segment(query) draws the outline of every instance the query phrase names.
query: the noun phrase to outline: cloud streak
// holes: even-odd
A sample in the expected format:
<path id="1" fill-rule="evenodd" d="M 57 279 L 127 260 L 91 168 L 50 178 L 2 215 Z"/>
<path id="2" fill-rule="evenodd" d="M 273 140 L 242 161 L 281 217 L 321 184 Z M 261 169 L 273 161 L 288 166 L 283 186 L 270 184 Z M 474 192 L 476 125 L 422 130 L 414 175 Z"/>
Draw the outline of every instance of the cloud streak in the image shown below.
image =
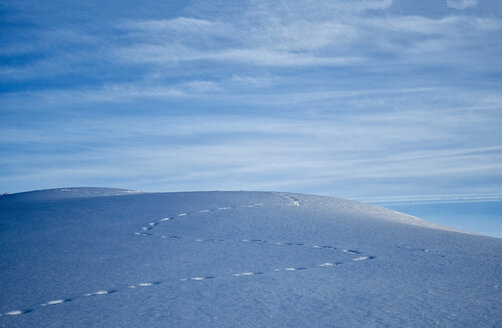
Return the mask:
<path id="1" fill-rule="evenodd" d="M 479 44 L 488 38 L 500 33 L 502 22 L 497 18 L 470 17 L 453 15 L 439 18 L 431 18 L 420 16 L 363 16 L 356 10 L 324 18 L 320 12 L 322 5 L 317 15 L 310 19 L 288 8 L 286 18 L 279 19 L 268 11 L 255 11 L 253 21 L 243 20 L 228 22 L 201 20 L 183 17 L 170 20 L 137 22 L 125 24 L 124 27 L 132 37 L 132 45 L 119 49 L 116 53 L 120 60 L 161 65 L 171 65 L 176 62 L 191 61 L 218 61 L 226 63 L 238 63 L 278 67 L 371 65 L 377 60 L 381 63 L 387 60 L 398 61 L 399 65 L 464 65 L 478 60 L 485 55 L 480 51 L 473 51 L 472 44 Z M 358 3 L 365 8 L 388 8 L 388 3 L 371 1 L 372 5 Z M 466 55 L 453 58 L 449 54 L 460 51 Z M 499 50 L 502 46 L 498 41 L 495 45 Z M 263 23 L 256 26 L 255 19 Z M 375 58 L 375 53 L 381 54 Z"/>
<path id="2" fill-rule="evenodd" d="M 359 198 L 353 199 L 358 201 L 376 204 L 387 205 L 409 205 L 432 204 L 445 204 L 468 203 L 498 202 L 502 202 L 502 194 L 448 194 L 444 195 L 442 194 L 436 195 L 415 195 L 395 196 L 379 198 Z"/>
<path id="3" fill-rule="evenodd" d="M 460 10 L 465 9 L 471 7 L 473 7 L 477 5 L 477 0 L 446 0 L 447 4 L 448 7 Z"/>

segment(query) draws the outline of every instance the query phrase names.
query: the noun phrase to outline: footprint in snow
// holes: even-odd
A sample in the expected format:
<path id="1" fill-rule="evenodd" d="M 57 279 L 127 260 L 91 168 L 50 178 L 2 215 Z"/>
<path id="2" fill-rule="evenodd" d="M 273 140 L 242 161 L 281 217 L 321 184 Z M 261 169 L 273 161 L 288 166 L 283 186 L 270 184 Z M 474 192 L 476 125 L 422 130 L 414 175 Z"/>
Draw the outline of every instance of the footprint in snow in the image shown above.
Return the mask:
<path id="1" fill-rule="evenodd" d="M 95 292 L 91 293 L 87 293 L 82 296 L 84 296 L 88 297 L 95 296 L 105 295 L 115 293 L 118 291 L 116 290 L 102 290 Z"/>
<path id="2" fill-rule="evenodd" d="M 63 303 L 71 302 L 74 299 L 70 299 L 71 298 L 67 299 L 61 299 L 49 301 L 40 305 L 41 306 L 45 307 L 46 306 L 55 305 Z"/>
<path id="3" fill-rule="evenodd" d="M 350 250 L 343 250 L 343 252 L 351 254 L 358 254 L 356 255 L 362 254 L 360 251 L 356 250 L 348 249 Z"/>
<path id="4" fill-rule="evenodd" d="M 29 313 L 33 311 L 32 309 L 28 309 L 24 310 L 20 310 L 10 311 L 4 314 L 10 316 L 25 314 Z"/>
<path id="5" fill-rule="evenodd" d="M 374 259 L 376 257 L 372 256 L 363 256 L 355 258 L 354 257 L 353 261 L 361 261 L 370 259 Z"/>

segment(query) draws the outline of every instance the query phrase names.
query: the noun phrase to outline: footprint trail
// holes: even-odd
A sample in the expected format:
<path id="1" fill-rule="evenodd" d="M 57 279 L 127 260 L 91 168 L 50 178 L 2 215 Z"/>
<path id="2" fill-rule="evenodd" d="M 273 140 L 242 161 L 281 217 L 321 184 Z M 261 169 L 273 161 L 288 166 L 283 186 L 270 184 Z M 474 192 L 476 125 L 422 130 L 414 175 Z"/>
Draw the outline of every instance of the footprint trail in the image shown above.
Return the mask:
<path id="1" fill-rule="evenodd" d="M 66 303 L 73 302 L 81 298 L 96 297 L 102 297 L 112 294 L 125 292 L 140 288 L 148 288 L 163 284 L 179 282 L 197 282 L 202 283 L 209 280 L 218 279 L 242 279 L 275 274 L 282 272 L 296 272 L 308 270 L 317 270 L 328 269 L 351 262 L 359 262 L 367 260 L 372 260 L 376 256 L 365 256 L 360 251 L 352 249 L 345 249 L 330 245 L 310 245 L 300 242 L 290 242 L 253 239 L 226 240 L 222 239 L 204 238 L 188 238 L 181 236 L 174 236 L 160 235 L 155 233 L 155 228 L 161 224 L 167 224 L 173 220 L 184 219 L 188 219 L 193 215 L 202 215 L 219 211 L 228 211 L 236 208 L 226 206 L 213 209 L 203 209 L 192 212 L 186 212 L 177 214 L 171 217 L 165 217 L 148 223 L 132 234 L 138 236 L 163 239 L 172 242 L 178 240 L 189 241 L 199 243 L 237 243 L 243 246 L 253 244 L 258 244 L 270 247 L 299 247 L 322 250 L 326 250 L 345 253 L 357 256 L 346 262 L 327 262 L 309 266 L 302 265 L 277 268 L 261 271 L 257 271 L 231 272 L 225 275 L 218 276 L 204 275 L 200 275 L 192 277 L 180 277 L 176 279 L 166 280 L 161 280 L 153 282 L 141 282 L 133 284 L 121 289 L 105 289 L 86 293 L 70 298 L 62 298 L 48 301 L 28 308 L 0 313 L 0 317 L 5 316 L 14 316 L 27 314 L 41 308 L 60 305 Z M 289 202 L 281 205 L 292 206 L 300 206 L 299 200 L 293 196 L 289 194 L 280 193 L 279 195 Z M 237 208 L 257 208 L 265 205 L 261 203 L 254 203 L 256 204 L 241 205 Z"/>

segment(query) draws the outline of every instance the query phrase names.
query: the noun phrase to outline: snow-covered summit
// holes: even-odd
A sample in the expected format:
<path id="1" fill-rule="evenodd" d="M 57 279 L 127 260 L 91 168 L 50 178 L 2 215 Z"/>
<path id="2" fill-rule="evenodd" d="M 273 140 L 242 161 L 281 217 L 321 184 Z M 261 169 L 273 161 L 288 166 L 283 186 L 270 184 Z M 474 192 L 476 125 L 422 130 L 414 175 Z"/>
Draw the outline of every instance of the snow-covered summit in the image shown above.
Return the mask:
<path id="1" fill-rule="evenodd" d="M 502 240 L 464 233 L 381 207 L 328 197 L 274 192 L 225 192 L 143 193 L 103 188 L 65 188 L 0 196 L 0 239 L 1 255 L 0 278 L 0 326 L 17 327 L 45 326 L 84 327 L 100 326 L 121 327 L 371 327 L 450 327 L 492 327 L 502 324 L 502 260 Z"/>
<path id="2" fill-rule="evenodd" d="M 23 201 L 48 200 L 55 200 L 67 198 L 101 197 L 134 194 L 140 193 L 142 191 L 113 188 L 91 187 L 66 187 L 68 188 L 63 188 L 40 190 L 16 193 L 5 193 L 0 196 L 10 200 Z"/>

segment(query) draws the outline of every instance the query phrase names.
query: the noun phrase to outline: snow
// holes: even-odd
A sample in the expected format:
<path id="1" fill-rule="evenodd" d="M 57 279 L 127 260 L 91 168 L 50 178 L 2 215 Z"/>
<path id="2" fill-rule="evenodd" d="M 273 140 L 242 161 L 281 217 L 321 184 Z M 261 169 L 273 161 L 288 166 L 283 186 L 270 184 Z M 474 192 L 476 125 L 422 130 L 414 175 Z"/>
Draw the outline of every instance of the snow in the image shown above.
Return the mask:
<path id="1" fill-rule="evenodd" d="M 0 269 L 0 326 L 13 327 L 51 326 L 190 327 L 334 327 L 431 327 L 493 327 L 502 324 L 502 295 L 499 287 L 502 283 L 502 240 L 466 233 L 383 208 L 335 198 L 287 193 L 258 192 L 143 193 L 103 188 L 66 188 L 0 196 L 0 243 L 2 259 Z"/>

